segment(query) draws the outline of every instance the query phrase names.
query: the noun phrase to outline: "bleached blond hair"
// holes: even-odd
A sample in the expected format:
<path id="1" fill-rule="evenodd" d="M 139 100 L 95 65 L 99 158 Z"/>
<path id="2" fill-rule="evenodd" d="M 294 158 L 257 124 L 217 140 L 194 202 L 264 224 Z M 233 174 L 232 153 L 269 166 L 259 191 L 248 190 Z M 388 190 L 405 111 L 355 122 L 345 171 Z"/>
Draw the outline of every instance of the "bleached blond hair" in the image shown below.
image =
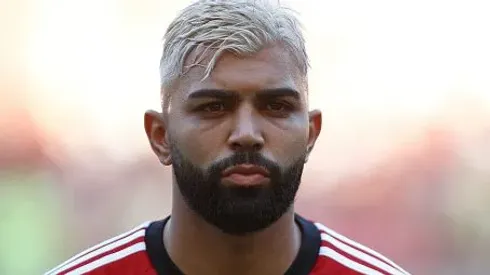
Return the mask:
<path id="1" fill-rule="evenodd" d="M 163 53 L 160 62 L 160 71 L 162 90 L 172 85 L 174 81 L 185 75 L 190 68 L 197 66 L 205 68 L 203 79 L 207 78 L 211 73 L 220 55 L 225 52 L 231 52 L 240 56 L 250 55 L 256 53 L 265 47 L 274 43 L 279 43 L 290 53 L 301 72 L 306 77 L 309 66 L 301 25 L 294 11 L 277 2 L 272 2 L 265 0 L 200 0 L 186 7 L 170 24 L 164 37 Z M 191 60 L 187 60 L 189 54 L 195 50 L 198 54 Z"/>

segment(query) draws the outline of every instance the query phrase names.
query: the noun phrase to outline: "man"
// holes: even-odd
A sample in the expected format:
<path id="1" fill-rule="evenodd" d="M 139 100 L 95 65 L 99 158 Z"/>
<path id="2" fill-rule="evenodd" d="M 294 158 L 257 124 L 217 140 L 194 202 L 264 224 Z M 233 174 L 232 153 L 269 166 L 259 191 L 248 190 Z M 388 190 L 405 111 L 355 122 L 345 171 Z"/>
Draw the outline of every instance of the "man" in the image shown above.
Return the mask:
<path id="1" fill-rule="evenodd" d="M 307 58 L 303 38 L 297 19 L 285 8 L 262 1 L 231 0 L 227 1 L 203 0 L 190 5 L 171 24 L 166 32 L 161 67 L 162 113 L 148 111 L 145 115 L 144 125 L 152 149 L 162 164 L 173 168 L 172 214 L 163 220 L 147 223 L 133 230 L 85 251 L 52 270 L 48 274 L 123 274 L 256 275 L 292 274 L 296 275 L 351 274 L 409 274 L 388 259 L 346 238 L 322 225 L 313 223 L 294 213 L 293 203 L 300 183 L 303 167 L 321 131 L 321 113 L 317 111 L 308 112 Z"/>

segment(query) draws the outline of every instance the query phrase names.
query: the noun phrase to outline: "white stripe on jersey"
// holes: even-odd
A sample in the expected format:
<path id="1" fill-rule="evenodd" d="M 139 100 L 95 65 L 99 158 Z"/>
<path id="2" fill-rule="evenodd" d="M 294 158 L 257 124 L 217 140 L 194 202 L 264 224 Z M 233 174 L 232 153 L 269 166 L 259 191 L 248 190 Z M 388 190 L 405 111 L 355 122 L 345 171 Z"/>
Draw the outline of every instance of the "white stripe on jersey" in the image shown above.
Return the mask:
<path id="1" fill-rule="evenodd" d="M 406 275 L 410 275 L 410 273 L 406 271 L 402 268 L 381 254 L 369 248 L 350 239 L 319 223 L 315 223 L 315 224 L 320 231 L 323 231 L 336 238 L 339 240 L 344 242 L 356 248 L 372 255 L 384 261 L 397 269 L 401 272 Z"/>
<path id="2" fill-rule="evenodd" d="M 76 275 L 83 274 L 110 263 L 121 259 L 130 255 L 146 249 L 145 242 L 140 242 L 115 253 L 110 254 L 103 257 L 86 265 L 81 266 L 66 274 L 67 275 Z"/>
<path id="3" fill-rule="evenodd" d="M 68 263 L 57 270 L 58 273 L 64 271 L 93 258 L 104 253 L 114 249 L 132 241 L 136 239 L 145 235 L 145 230 L 144 228 L 137 231 L 131 235 L 102 247 L 91 252 L 83 256 L 78 258 L 73 261 Z"/>
<path id="4" fill-rule="evenodd" d="M 354 261 L 353 261 L 328 247 L 320 247 L 320 251 L 319 253 L 320 255 L 328 257 L 345 266 L 360 273 L 367 275 L 385 275 L 375 270 Z"/>
<path id="5" fill-rule="evenodd" d="M 330 243 L 344 252 L 357 258 L 361 260 L 385 271 L 393 275 L 404 275 L 404 273 L 385 263 L 369 255 L 341 242 L 325 233 L 321 233 L 321 239 L 325 241 Z"/>
<path id="6" fill-rule="evenodd" d="M 135 233 L 141 230 L 142 229 L 146 229 L 150 223 L 151 222 L 146 222 L 126 232 L 107 240 L 87 249 L 79 253 L 45 273 L 44 275 L 50 275 L 55 274 L 61 270 L 61 269 L 66 270 L 65 265 L 69 264 L 82 256 L 86 257 L 85 256 L 85 254 L 94 252 L 108 244 L 130 236 Z"/>

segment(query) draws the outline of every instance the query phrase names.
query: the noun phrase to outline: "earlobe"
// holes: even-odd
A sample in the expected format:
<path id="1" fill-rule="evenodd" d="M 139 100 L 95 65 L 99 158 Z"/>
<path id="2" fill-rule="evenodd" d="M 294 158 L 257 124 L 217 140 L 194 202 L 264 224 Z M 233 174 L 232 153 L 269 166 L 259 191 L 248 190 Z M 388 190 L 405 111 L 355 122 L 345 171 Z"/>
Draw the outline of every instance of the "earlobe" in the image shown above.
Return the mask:
<path id="1" fill-rule="evenodd" d="M 321 111 L 317 110 L 314 110 L 309 113 L 309 133 L 307 149 L 306 161 L 307 161 L 311 152 L 312 151 L 316 141 L 318 138 L 321 131 L 322 123 L 322 115 Z"/>
<path id="2" fill-rule="evenodd" d="M 313 148 L 314 147 L 308 147 L 307 150 L 305 158 L 305 163 L 307 163 L 309 159 L 310 154 Z"/>
<path id="3" fill-rule="evenodd" d="M 168 166 L 172 164 L 172 160 L 171 153 L 170 144 L 168 141 L 168 132 L 166 132 L 165 135 L 164 139 L 162 140 L 163 148 L 163 152 L 159 155 L 159 159 L 162 164 Z"/>
<path id="4" fill-rule="evenodd" d="M 170 145 L 168 137 L 167 129 L 163 119 L 162 114 L 154 111 L 146 111 L 144 118 L 144 123 L 145 131 L 151 147 L 154 152 L 162 164 L 167 165 L 172 165 L 171 154 Z"/>

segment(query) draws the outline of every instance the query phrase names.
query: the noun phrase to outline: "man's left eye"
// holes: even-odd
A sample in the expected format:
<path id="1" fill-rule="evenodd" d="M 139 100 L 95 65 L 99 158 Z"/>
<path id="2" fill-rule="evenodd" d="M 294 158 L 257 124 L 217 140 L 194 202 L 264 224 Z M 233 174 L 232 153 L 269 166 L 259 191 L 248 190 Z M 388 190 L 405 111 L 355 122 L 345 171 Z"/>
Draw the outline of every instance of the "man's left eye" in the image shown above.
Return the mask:
<path id="1" fill-rule="evenodd" d="M 269 111 L 273 111 L 275 112 L 282 111 L 286 111 L 288 108 L 289 107 L 285 104 L 277 102 L 271 102 L 273 103 L 269 103 L 266 105 L 266 109 Z"/>

